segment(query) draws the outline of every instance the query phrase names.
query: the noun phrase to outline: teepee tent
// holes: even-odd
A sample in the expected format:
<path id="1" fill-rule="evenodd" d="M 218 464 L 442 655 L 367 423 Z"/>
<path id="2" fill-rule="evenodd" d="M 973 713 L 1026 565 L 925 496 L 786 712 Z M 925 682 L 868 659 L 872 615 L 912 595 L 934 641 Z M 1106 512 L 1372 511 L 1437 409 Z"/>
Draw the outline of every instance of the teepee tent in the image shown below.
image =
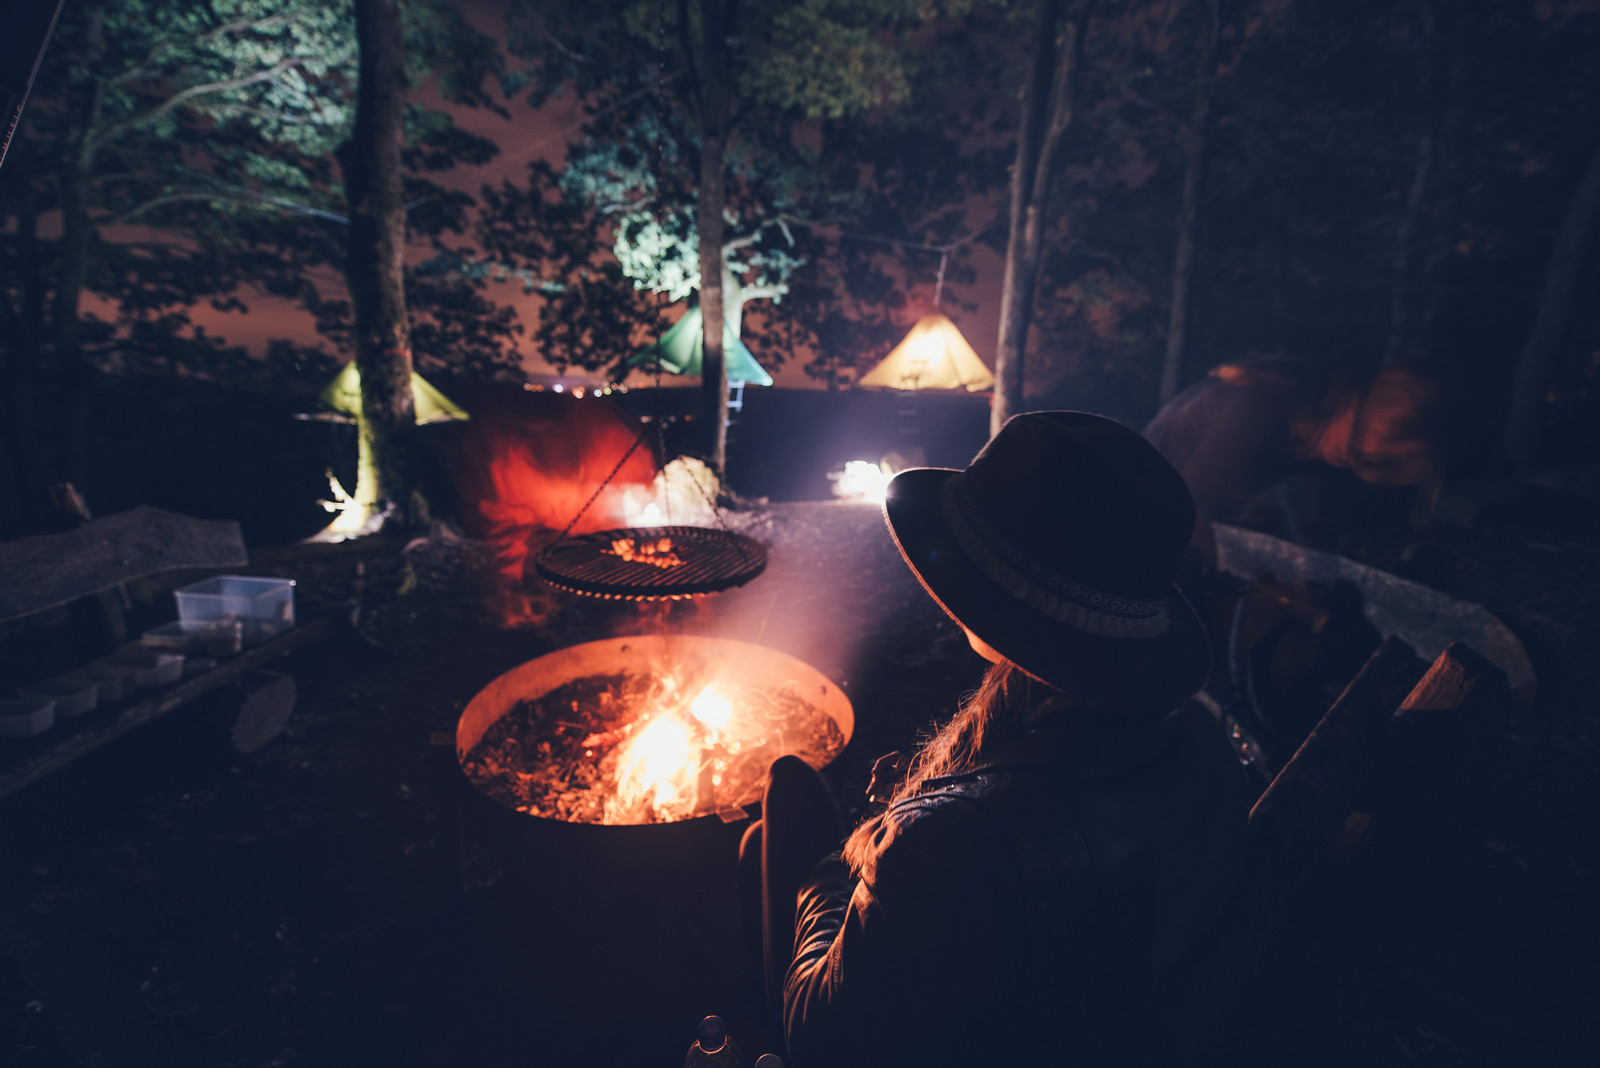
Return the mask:
<path id="1" fill-rule="evenodd" d="M 627 366 L 631 369 L 654 371 L 658 360 L 662 372 L 677 375 L 700 376 L 703 354 L 702 311 L 697 305 L 692 307 L 654 344 L 628 359 Z M 723 344 L 726 374 L 729 381 L 765 386 L 773 385 L 773 379 L 755 360 L 749 350 L 733 332 L 730 324 L 724 323 Z"/>
<path id="2" fill-rule="evenodd" d="M 923 317 L 887 357 L 859 380 L 857 385 L 902 390 L 965 390 L 975 392 L 991 389 L 994 385 L 993 375 L 947 316 L 936 312 Z"/>
<path id="3" fill-rule="evenodd" d="M 437 422 L 468 420 L 468 413 L 451 401 L 414 371 L 411 378 L 416 424 L 421 425 Z M 318 397 L 324 405 L 352 418 L 359 418 L 361 410 L 360 373 L 352 359 Z"/>

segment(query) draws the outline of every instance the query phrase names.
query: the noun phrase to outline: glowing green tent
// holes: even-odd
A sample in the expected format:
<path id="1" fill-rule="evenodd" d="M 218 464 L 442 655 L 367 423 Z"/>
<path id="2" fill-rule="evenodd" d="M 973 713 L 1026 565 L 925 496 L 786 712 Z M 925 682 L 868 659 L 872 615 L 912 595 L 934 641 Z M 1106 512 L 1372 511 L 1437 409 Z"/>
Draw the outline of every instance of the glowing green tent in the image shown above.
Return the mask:
<path id="1" fill-rule="evenodd" d="M 702 312 L 698 305 L 692 307 L 653 345 L 628 359 L 627 367 L 653 372 L 658 360 L 662 371 L 669 374 L 696 376 L 701 374 L 703 351 Z M 756 361 L 748 349 L 733 332 L 731 326 L 724 322 L 723 347 L 727 377 L 730 382 L 742 381 L 753 385 L 772 386 L 773 379 Z"/>
<path id="2" fill-rule="evenodd" d="M 470 415 L 413 371 L 411 379 L 416 425 L 422 425 L 437 422 L 467 420 Z M 360 374 L 353 359 L 320 394 L 319 399 L 324 405 L 352 418 L 359 418 L 361 409 Z"/>

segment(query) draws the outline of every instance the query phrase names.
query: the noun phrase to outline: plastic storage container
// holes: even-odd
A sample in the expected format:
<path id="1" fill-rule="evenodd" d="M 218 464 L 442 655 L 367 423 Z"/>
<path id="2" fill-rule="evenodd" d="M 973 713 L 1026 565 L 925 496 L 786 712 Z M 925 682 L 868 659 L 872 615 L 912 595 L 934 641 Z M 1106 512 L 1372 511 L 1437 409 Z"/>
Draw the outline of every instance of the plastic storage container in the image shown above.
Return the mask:
<path id="1" fill-rule="evenodd" d="M 278 578 L 220 575 L 175 590 L 180 622 L 185 625 L 202 624 L 238 619 L 241 623 L 243 642 L 248 645 L 260 642 L 290 629 L 294 624 L 293 580 Z"/>
<path id="2" fill-rule="evenodd" d="M 114 670 L 120 668 L 133 668 L 132 683 L 136 688 L 148 688 L 170 684 L 182 677 L 184 659 L 183 655 L 141 646 L 134 642 L 119 648 L 115 653 L 94 662 L 94 667 Z"/>
<path id="3" fill-rule="evenodd" d="M 50 701 L 55 704 L 55 714 L 59 719 L 80 715 L 94 708 L 98 704 L 99 686 L 97 682 L 88 680 L 81 681 L 57 679 L 39 681 L 17 689 L 19 697 Z"/>
<path id="4" fill-rule="evenodd" d="M 24 699 L 0 699 L 0 738 L 23 739 L 35 736 L 49 729 L 54 724 L 55 706 L 50 700 Z"/>
<path id="5" fill-rule="evenodd" d="M 98 700 L 102 703 L 118 701 L 124 698 L 133 687 L 134 668 L 107 665 L 98 667 L 91 666 L 64 673 L 59 678 L 68 683 L 94 683 L 98 688 Z"/>

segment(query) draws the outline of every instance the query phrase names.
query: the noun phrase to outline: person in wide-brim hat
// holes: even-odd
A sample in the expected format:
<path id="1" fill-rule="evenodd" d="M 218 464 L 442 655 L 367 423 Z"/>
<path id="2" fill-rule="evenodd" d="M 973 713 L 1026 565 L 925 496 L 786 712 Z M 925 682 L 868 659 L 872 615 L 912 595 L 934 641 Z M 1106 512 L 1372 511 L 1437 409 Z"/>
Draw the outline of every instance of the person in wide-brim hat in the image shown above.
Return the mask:
<path id="1" fill-rule="evenodd" d="M 747 835 L 740 863 L 749 872 L 758 856 L 770 1023 L 797 1066 L 1014 1064 L 1034 1061 L 1117 1066 L 1205 1062 L 1206 1026 L 1225 1026 L 1228 990 L 1209 966 L 1242 862 L 1250 796 L 1240 764 L 1213 717 L 1190 699 L 1209 674 L 1210 647 L 1198 617 L 1174 584 L 1193 527 L 1193 503 L 1180 475 L 1145 439 L 1113 420 L 1077 412 L 1041 412 L 1011 418 L 965 470 L 917 469 L 897 474 L 888 487 L 885 515 L 892 537 L 916 577 L 991 664 L 978 688 L 910 759 L 880 758 L 869 795 L 889 805 L 851 832 L 841 852 L 822 856 L 844 837 L 834 801 L 821 776 L 794 757 L 773 764 L 761 820 Z"/>
<path id="2" fill-rule="evenodd" d="M 964 471 L 926 468 L 903 471 L 888 486 L 885 513 L 897 546 L 924 588 L 964 628 L 1034 678 L 1082 698 L 1171 707 L 1199 690 L 1210 670 L 1210 649 L 1202 623 L 1174 582 L 1192 531 L 1195 507 L 1183 479 L 1141 435 L 1109 419 L 1079 412 L 1042 412 L 1011 419 Z"/>

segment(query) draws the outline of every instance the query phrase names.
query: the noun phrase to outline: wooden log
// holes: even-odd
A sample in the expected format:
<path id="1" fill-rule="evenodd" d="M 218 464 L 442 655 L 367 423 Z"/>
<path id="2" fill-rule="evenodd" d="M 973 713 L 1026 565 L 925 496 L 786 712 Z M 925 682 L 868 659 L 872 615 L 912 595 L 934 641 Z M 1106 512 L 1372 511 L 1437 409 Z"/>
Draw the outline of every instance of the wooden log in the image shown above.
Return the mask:
<path id="1" fill-rule="evenodd" d="M 250 754 L 262 748 L 285 729 L 296 702 L 297 688 L 292 674 L 264 674 L 265 678 L 240 681 L 246 693 L 231 726 L 230 741 L 233 750 L 241 754 Z"/>
<path id="2" fill-rule="evenodd" d="M 1423 664 L 1404 640 L 1391 636 L 1375 651 L 1253 807 L 1249 822 L 1256 856 L 1272 867 L 1305 870 L 1316 866 L 1337 843 L 1351 814 L 1368 808 L 1375 796 L 1385 724 L 1423 673 Z"/>
<path id="3" fill-rule="evenodd" d="M 1470 772 L 1484 759 L 1491 744 L 1505 733 L 1509 720 L 1509 685 L 1504 671 L 1462 643 L 1452 643 L 1440 654 L 1391 719 L 1383 742 L 1383 808 L 1439 807 L 1453 801 Z"/>

